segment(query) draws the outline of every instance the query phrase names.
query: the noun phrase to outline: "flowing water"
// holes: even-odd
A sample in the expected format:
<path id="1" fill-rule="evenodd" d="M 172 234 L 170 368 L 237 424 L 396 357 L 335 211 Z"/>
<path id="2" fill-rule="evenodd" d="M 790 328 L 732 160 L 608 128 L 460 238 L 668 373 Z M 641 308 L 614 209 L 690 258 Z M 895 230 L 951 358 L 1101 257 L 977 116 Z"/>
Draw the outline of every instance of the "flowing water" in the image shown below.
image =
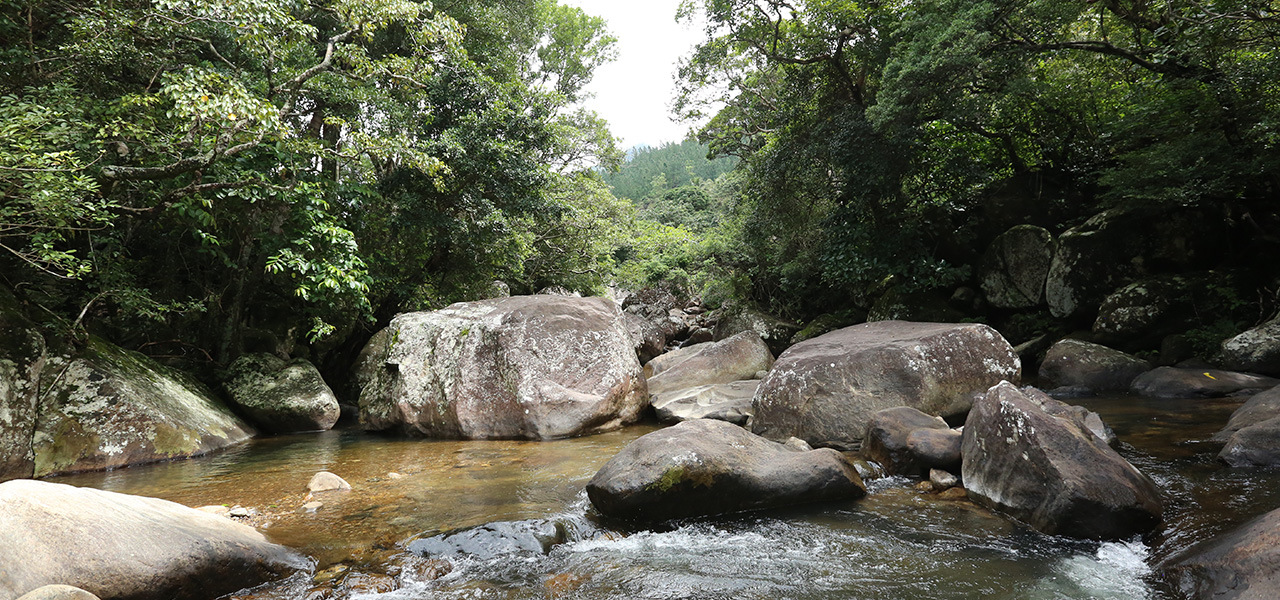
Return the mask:
<path id="1" fill-rule="evenodd" d="M 1213 460 L 1219 445 L 1208 441 L 1241 401 L 1159 400 L 1113 397 L 1076 401 L 1100 413 L 1121 439 L 1121 453 L 1165 489 L 1165 520 L 1160 530 L 1142 539 L 1103 544 L 1043 535 L 963 500 L 946 500 L 915 490 L 906 478 L 871 481 L 869 496 L 858 501 L 679 523 L 661 530 L 621 530 L 598 522 L 582 490 L 589 478 L 626 443 L 657 428 L 648 424 L 609 434 L 554 442 L 473 442 L 408 440 L 367 435 L 354 430 L 261 439 L 206 458 L 53 479 L 59 482 L 164 498 L 192 506 L 223 504 L 253 509 L 249 521 L 275 540 L 315 558 L 315 570 L 238 595 L 243 600 L 599 599 L 845 599 L 910 600 L 975 598 L 1086 599 L 1177 599 L 1159 580 L 1159 562 L 1280 505 L 1280 471 L 1227 468 Z M 558 523 L 563 539 L 547 553 L 528 552 L 490 557 L 464 556 L 430 559 L 406 550 L 411 540 L 484 523 L 547 518 Z M 334 471 L 353 484 L 353 491 L 307 496 L 304 489 L 312 473 Z M 302 508 L 309 500 L 323 503 L 313 510 Z"/>

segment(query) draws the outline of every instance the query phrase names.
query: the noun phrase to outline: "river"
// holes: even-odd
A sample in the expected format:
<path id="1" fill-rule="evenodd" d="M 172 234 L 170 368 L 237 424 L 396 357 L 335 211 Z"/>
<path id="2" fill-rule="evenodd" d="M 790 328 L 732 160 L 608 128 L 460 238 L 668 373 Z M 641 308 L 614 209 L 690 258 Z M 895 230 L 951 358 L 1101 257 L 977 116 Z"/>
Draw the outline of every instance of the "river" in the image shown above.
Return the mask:
<path id="1" fill-rule="evenodd" d="M 56 478 L 51 481 L 164 498 L 191 506 L 224 505 L 252 509 L 248 520 L 274 540 L 314 557 L 316 570 L 236 595 L 239 600 L 379 600 L 580 598 L 589 599 L 854 599 L 905 600 L 989 598 L 1050 599 L 1177 599 L 1177 594 L 1162 582 L 1155 564 L 1280 505 L 1280 472 L 1263 469 L 1231 469 L 1214 461 L 1218 445 L 1208 441 L 1242 400 L 1152 400 L 1121 396 L 1074 401 L 1100 413 L 1118 434 L 1123 455 L 1155 480 L 1165 494 L 1165 519 L 1160 529 L 1144 538 L 1104 544 L 1043 535 L 965 501 L 945 500 L 917 491 L 903 478 L 870 481 L 870 495 L 857 501 L 679 523 L 662 530 L 630 530 L 597 522 L 582 491 L 585 483 L 622 446 L 659 426 L 641 425 L 605 435 L 550 442 L 410 440 L 370 435 L 351 428 L 322 433 L 257 439 L 225 452 L 198 459 Z M 547 518 L 558 523 L 567 540 L 549 552 L 429 561 L 406 550 L 410 540 L 492 522 Z M 350 481 L 354 490 L 307 497 L 305 486 L 313 473 L 325 469 Z M 309 500 L 324 504 L 312 511 L 302 508 Z"/>

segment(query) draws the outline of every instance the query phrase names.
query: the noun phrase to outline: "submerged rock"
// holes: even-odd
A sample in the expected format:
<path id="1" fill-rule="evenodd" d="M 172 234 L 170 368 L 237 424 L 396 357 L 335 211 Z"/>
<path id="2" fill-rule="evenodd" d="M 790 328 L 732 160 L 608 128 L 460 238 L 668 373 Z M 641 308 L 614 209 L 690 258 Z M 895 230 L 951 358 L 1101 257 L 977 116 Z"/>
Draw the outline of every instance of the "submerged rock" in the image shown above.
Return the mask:
<path id="1" fill-rule="evenodd" d="M 963 464 L 961 477 L 970 497 L 982 504 L 1005 513 L 1045 533 L 1092 539 L 1122 539 L 1152 530 L 1162 519 L 1162 502 L 1155 484 L 1120 456 L 1083 423 L 1067 414 L 1056 416 L 1046 411 L 1039 402 L 1004 381 L 975 402 L 963 430 Z"/>
<path id="2" fill-rule="evenodd" d="M 568 539 L 565 526 L 555 521 L 539 520 L 496 522 L 415 540 L 407 545 L 408 550 L 417 554 L 430 557 L 470 556 L 481 559 L 486 559 L 514 554 L 548 554 L 554 546 L 564 543 Z"/>
<path id="3" fill-rule="evenodd" d="M 658 372 L 648 379 L 648 389 L 650 394 L 662 401 L 663 397 L 675 392 L 701 386 L 730 383 L 736 381 L 752 379 L 758 371 L 767 370 L 774 364 L 774 358 L 767 346 L 754 331 L 746 331 L 720 341 L 691 346 L 695 351 L 681 354 L 680 360 Z"/>
<path id="4" fill-rule="evenodd" d="M 5 289 L 0 286 L 0 482 L 11 479 L 33 477 L 35 466 L 32 445 L 32 433 L 36 424 L 40 374 L 46 362 L 45 342 L 37 326 L 27 319 L 16 299 Z"/>
<path id="5" fill-rule="evenodd" d="M 51 380 L 33 441 L 36 476 L 97 470 L 200 455 L 248 440 L 254 431 L 195 380 L 135 352 L 129 352 L 102 340 L 92 337 L 85 349 L 76 355 L 52 361 L 42 376 Z"/>
<path id="6" fill-rule="evenodd" d="M 263 535 L 252 528 L 218 516 L 162 500 L 30 480 L 15 480 L 0 485 L 0 598 L 15 598 L 47 584 L 72 585 L 103 598 L 138 600 L 205 600 L 278 578 L 293 571 L 310 567 L 307 560 L 284 547 L 268 542 Z"/>
<path id="7" fill-rule="evenodd" d="M 967 412 L 974 396 L 1003 380 L 1017 381 L 1021 375 L 1021 362 L 1008 343 L 989 326 L 974 324 L 948 324 L 884 321 L 848 327 L 795 345 L 782 355 L 762 383 L 754 400 L 755 414 L 752 429 L 756 433 L 777 441 L 796 436 L 815 446 L 858 449 L 872 412 L 905 405 L 931 415 L 952 416 Z"/>
<path id="8" fill-rule="evenodd" d="M 721 420 L 744 426 L 752 414 L 752 401 L 761 380 L 744 380 L 734 382 L 699 386 L 670 392 L 655 396 L 650 401 L 660 421 L 676 422 L 703 418 Z"/>
<path id="9" fill-rule="evenodd" d="M 611 459 L 587 484 L 587 493 L 593 505 L 605 516 L 646 521 L 657 521 L 744 511 L 823 501 L 855 499 L 865 495 L 865 488 L 853 465 L 841 453 L 828 449 L 802 451 L 756 436 L 728 422 L 702 419 L 689 421 L 638 438 Z"/>
<path id="10" fill-rule="evenodd" d="M 1274 510 L 1226 534 L 1200 544 L 1183 555 L 1168 562 L 1165 566 L 1182 597 L 1195 599 L 1232 600 L 1270 600 L 1280 597 L 1280 510 Z"/>
<path id="11" fill-rule="evenodd" d="M 240 357 L 230 365 L 227 379 L 224 386 L 232 403 L 258 427 L 274 433 L 283 433 L 325 430 L 331 429 L 339 418 L 340 410 L 337 399 L 316 368 L 309 362 L 299 359 L 286 361 L 270 354 L 248 354 Z"/>
<path id="12" fill-rule="evenodd" d="M 1168 367 L 1159 367 L 1135 379 L 1130 386 L 1131 392 L 1145 397 L 1164 398 L 1208 398 L 1250 394 L 1280 386 L 1280 380 L 1253 374 L 1232 372 L 1213 369 L 1199 369 Z"/>
<path id="13" fill-rule="evenodd" d="M 638 419 L 647 402 L 647 388 L 622 314 L 615 303 L 605 298 L 582 298 L 559 296 L 517 296 L 506 298 L 456 304 L 440 311 L 402 314 L 392 320 L 389 334 L 375 337 L 370 362 L 378 367 L 360 397 L 362 426 L 370 430 L 395 430 L 434 437 L 484 439 L 553 439 L 613 430 Z"/>
<path id="14" fill-rule="evenodd" d="M 1073 339 L 1063 339 L 1049 349 L 1039 370 L 1039 375 L 1056 387 L 1069 388 L 1082 388 L 1095 392 L 1126 391 L 1137 377 L 1150 370 L 1150 364 L 1146 361 L 1125 353 L 1100 345 Z"/>

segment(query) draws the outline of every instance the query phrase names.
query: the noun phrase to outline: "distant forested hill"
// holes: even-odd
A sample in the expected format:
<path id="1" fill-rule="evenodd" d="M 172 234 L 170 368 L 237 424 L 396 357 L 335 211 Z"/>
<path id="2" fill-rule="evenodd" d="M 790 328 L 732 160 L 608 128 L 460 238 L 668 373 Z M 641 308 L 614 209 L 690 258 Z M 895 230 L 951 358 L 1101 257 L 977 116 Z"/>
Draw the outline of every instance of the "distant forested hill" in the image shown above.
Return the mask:
<path id="1" fill-rule="evenodd" d="M 628 151 L 626 161 L 619 172 L 605 176 L 606 182 L 611 186 L 616 197 L 638 201 L 654 193 L 689 185 L 697 182 L 714 180 L 722 174 L 734 168 L 738 161 L 736 157 L 724 157 L 713 160 L 708 159 L 709 148 L 692 139 L 678 144 L 670 143 L 657 147 L 639 146 Z"/>

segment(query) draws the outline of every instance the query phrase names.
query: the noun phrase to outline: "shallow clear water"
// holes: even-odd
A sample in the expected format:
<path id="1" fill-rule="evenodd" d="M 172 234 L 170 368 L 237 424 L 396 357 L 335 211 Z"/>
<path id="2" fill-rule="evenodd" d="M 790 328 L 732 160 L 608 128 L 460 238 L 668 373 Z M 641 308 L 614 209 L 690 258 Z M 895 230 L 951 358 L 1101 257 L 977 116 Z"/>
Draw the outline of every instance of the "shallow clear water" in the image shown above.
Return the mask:
<path id="1" fill-rule="evenodd" d="M 1100 413 L 1120 436 L 1122 453 L 1166 490 L 1166 519 L 1160 530 L 1139 541 L 1099 544 L 1040 534 L 966 501 L 944 500 L 912 489 L 910 480 L 893 478 L 874 481 L 864 500 L 682 523 L 661 531 L 626 531 L 603 526 L 596 520 L 581 489 L 597 469 L 628 442 L 657 428 L 650 424 L 600 436 L 552 442 L 458 442 L 384 438 L 349 430 L 261 439 L 217 455 L 194 460 L 58 478 L 60 482 L 165 498 L 193 506 L 224 504 L 254 508 L 253 520 L 271 538 L 316 558 L 316 570 L 240 595 L 255 600 L 348 598 L 378 600 L 574 598 L 716 598 L 925 600 L 961 598 L 1102 599 L 1175 598 L 1162 588 L 1156 564 L 1280 504 L 1280 472 L 1260 469 L 1229 469 L 1213 460 L 1219 445 L 1207 441 L 1242 401 L 1158 401 L 1116 396 L 1076 401 Z M 567 540 L 546 554 L 527 553 L 484 560 L 469 558 L 429 561 L 404 550 L 410 539 L 488 522 L 553 518 L 568 531 Z M 349 480 L 355 490 L 307 497 L 304 488 L 312 473 L 330 470 Z M 324 503 L 315 513 L 300 508 L 310 499 Z"/>

